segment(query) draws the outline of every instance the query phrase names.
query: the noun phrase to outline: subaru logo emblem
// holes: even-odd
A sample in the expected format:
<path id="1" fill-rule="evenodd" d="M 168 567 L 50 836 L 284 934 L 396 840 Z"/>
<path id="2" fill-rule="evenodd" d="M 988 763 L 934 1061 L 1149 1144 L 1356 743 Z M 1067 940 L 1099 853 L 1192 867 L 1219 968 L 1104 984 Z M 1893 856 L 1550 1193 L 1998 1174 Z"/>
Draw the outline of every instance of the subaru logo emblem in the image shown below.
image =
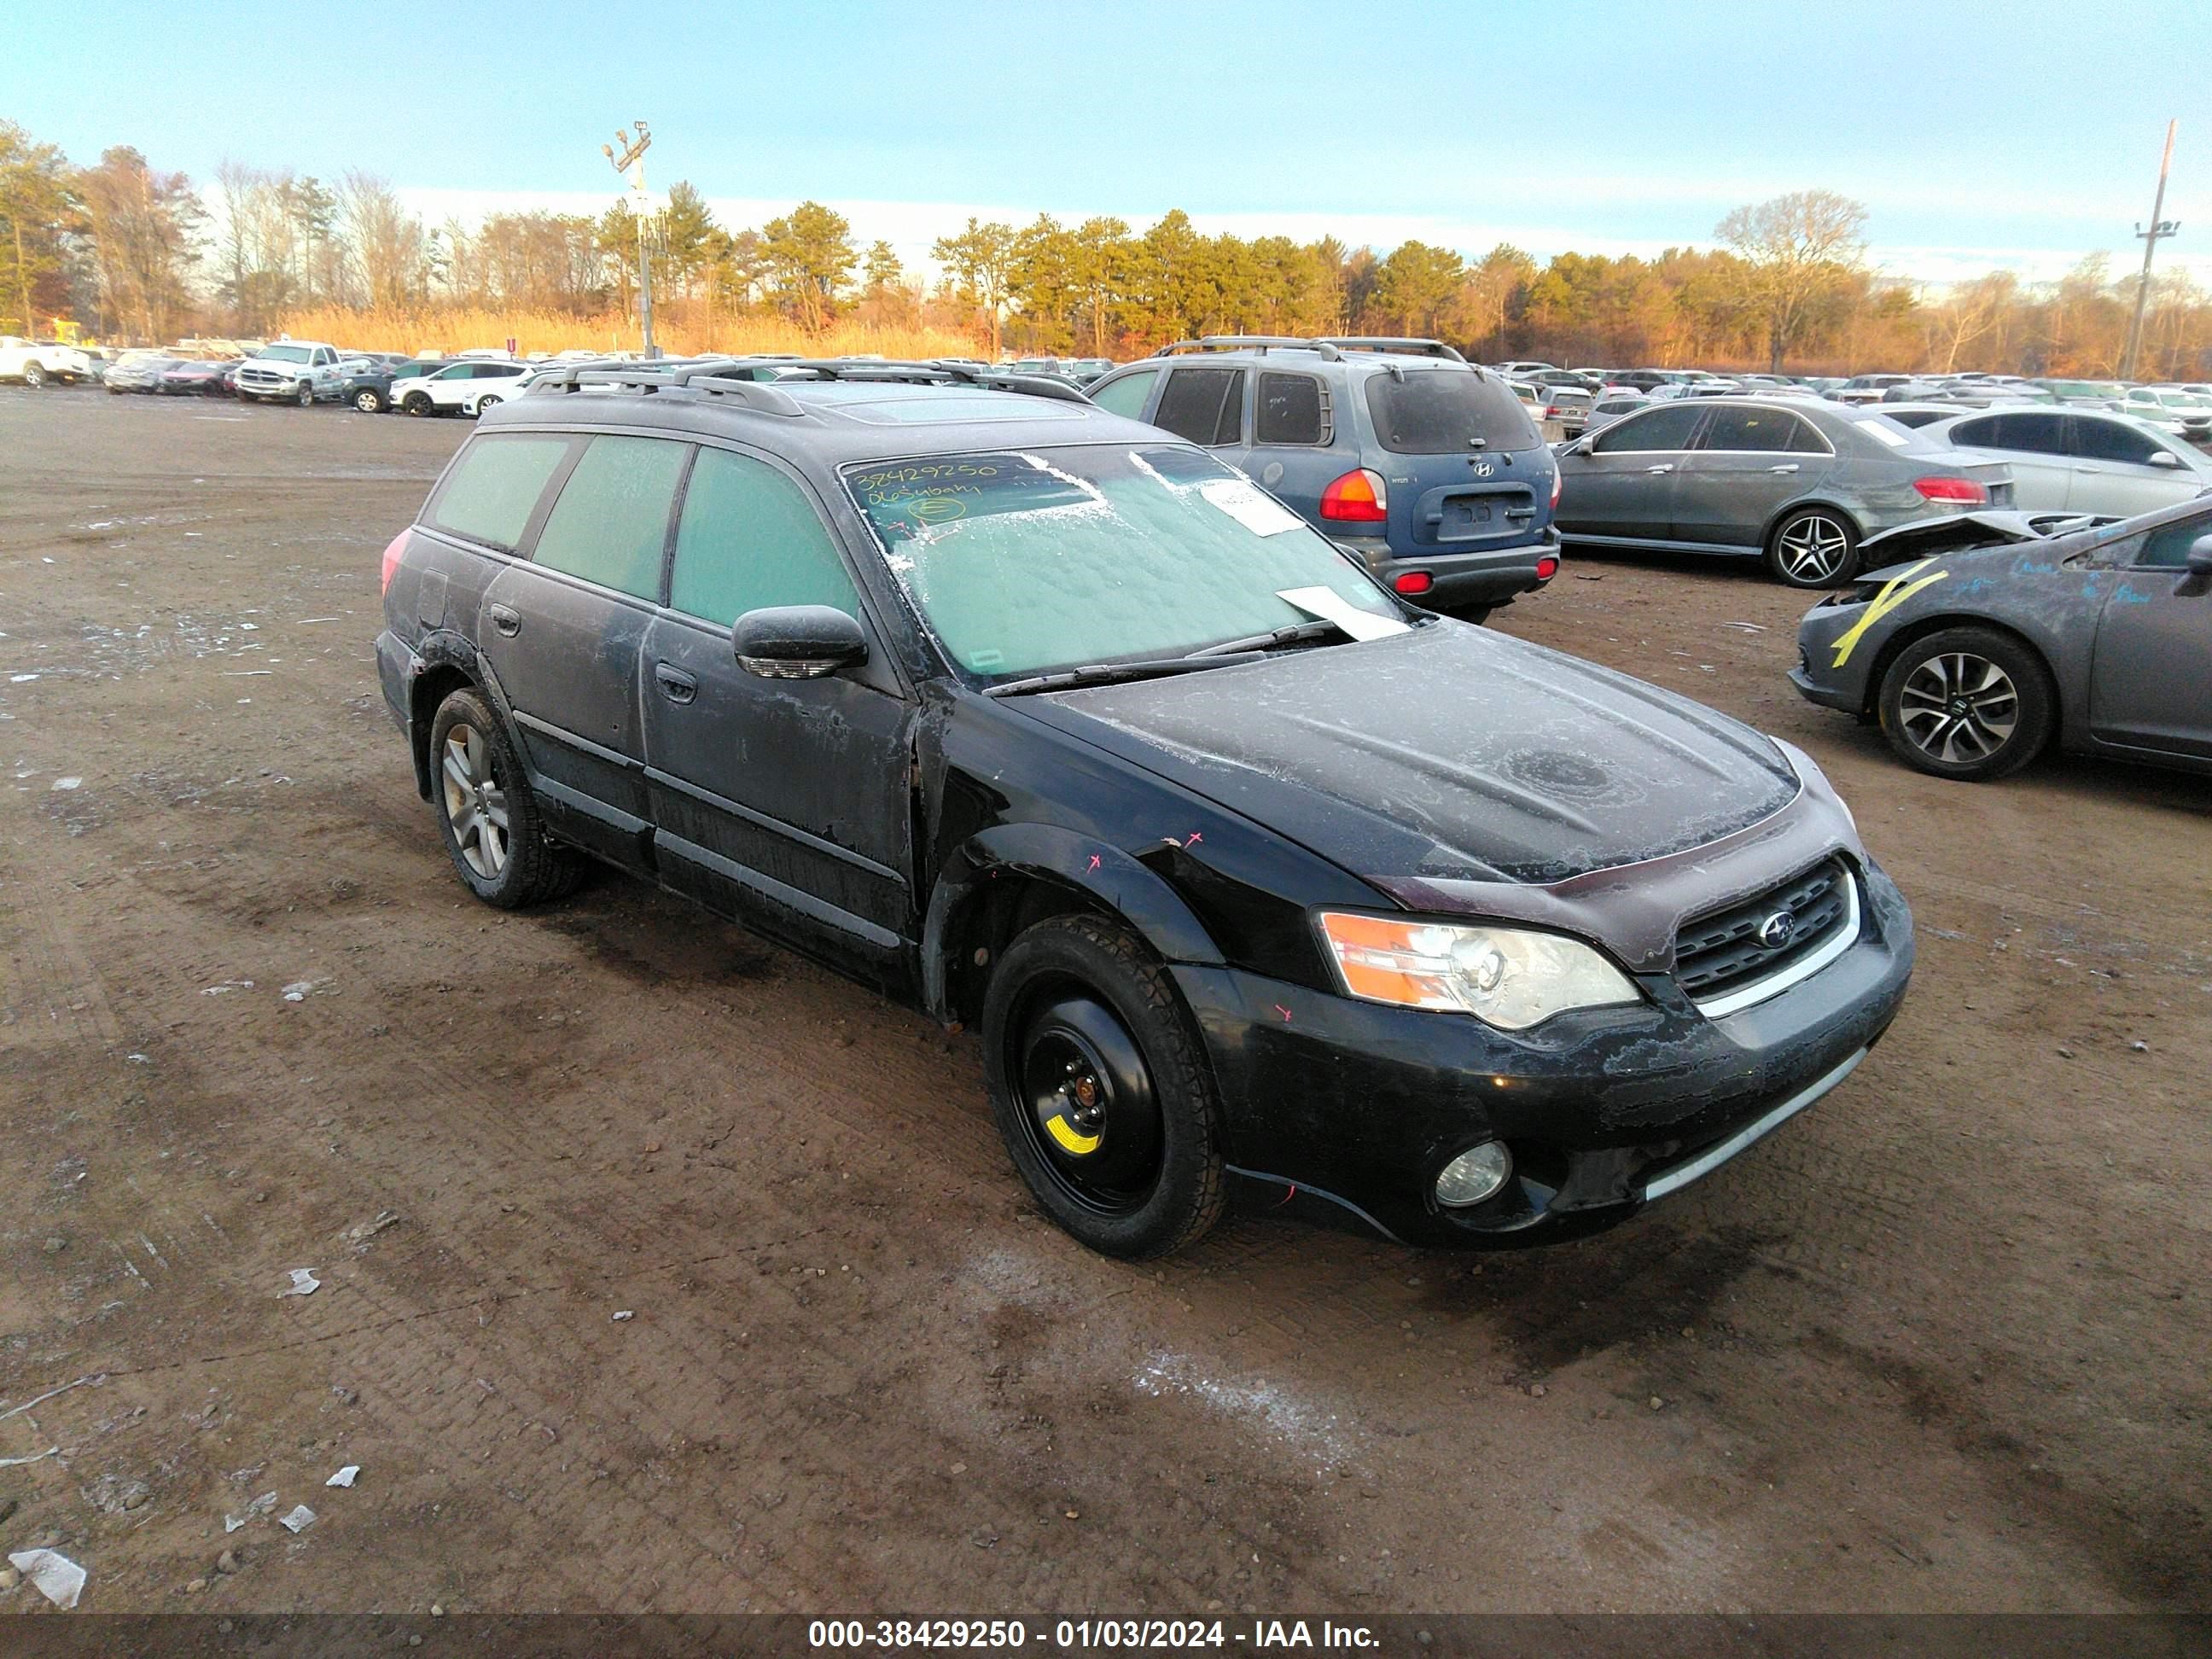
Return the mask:
<path id="1" fill-rule="evenodd" d="M 1756 933 L 1757 941 L 1768 951 L 1778 951 L 1787 946 L 1794 938 L 1796 924 L 1794 915 L 1787 912 L 1778 912 L 1768 916 L 1760 924 Z"/>

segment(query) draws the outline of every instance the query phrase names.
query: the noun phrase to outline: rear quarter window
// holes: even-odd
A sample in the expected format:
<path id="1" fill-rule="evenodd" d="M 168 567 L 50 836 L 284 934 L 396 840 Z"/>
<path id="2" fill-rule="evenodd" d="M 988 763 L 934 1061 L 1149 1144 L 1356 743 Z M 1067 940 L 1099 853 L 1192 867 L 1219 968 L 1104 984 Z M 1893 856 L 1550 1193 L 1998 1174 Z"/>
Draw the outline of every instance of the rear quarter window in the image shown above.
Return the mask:
<path id="1" fill-rule="evenodd" d="M 1364 395 L 1378 441 L 1391 453 L 1413 454 L 1462 453 L 1479 448 L 1498 451 L 1532 448 L 1541 441 L 1522 402 L 1502 385 L 1463 369 L 1424 369 L 1397 374 L 1377 373 L 1367 379 Z"/>
<path id="2" fill-rule="evenodd" d="M 424 522 L 431 527 L 509 552 L 517 548 L 550 481 L 569 450 L 570 439 L 555 434 L 501 434 L 472 438 L 426 512 Z"/>

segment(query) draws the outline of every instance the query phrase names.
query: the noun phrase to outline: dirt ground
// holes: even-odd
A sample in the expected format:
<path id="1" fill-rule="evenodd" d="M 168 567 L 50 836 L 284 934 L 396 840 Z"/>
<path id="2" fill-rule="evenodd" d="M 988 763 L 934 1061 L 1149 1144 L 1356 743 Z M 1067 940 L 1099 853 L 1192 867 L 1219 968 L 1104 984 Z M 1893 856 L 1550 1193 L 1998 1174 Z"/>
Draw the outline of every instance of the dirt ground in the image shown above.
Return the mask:
<path id="1" fill-rule="evenodd" d="M 1524 1256 L 1431 1255 L 1261 1218 L 1234 1221 L 1190 1256 L 1137 1268 L 1089 1255 L 1030 1212 L 988 1118 L 974 1046 L 743 933 L 612 876 L 545 912 L 509 917 L 471 903 L 451 876 L 374 679 L 378 557 L 467 428 L 349 413 L 13 389 L 0 398 L 0 1552 L 52 1541 L 89 1571 L 87 1609 L 875 1611 L 2174 1609 L 2212 1606 L 2212 787 L 2200 781 L 2064 763 L 1979 789 L 1909 774 L 1850 721 L 1802 704 L 1784 679 L 1803 599 L 1746 569 L 1584 558 L 1497 625 L 1651 677 L 1804 745 L 1828 768 L 1917 911 L 1921 968 L 1894 1032 L 1840 1092 L 1708 1182 L 1603 1238 Z M 27 1585 L 0 1595 L 0 1613 L 50 1611 Z M 318 1512 L 297 1536 L 252 1504 Z"/>

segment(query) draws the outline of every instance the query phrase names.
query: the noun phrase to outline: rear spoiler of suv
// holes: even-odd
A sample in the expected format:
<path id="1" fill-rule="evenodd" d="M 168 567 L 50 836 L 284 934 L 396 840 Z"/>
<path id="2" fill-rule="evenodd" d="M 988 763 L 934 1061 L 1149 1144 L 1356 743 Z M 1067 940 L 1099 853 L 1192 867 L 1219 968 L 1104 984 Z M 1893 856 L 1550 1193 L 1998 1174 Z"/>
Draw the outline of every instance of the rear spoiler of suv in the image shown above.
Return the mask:
<path id="1" fill-rule="evenodd" d="M 981 386 L 1057 400 L 1088 404 L 1091 400 L 1073 386 L 1039 377 L 1010 374 L 945 361 L 835 360 L 755 357 L 716 359 L 672 367 L 641 364 L 582 363 L 541 377 L 529 389 L 529 393 L 573 392 L 586 386 L 608 386 L 650 392 L 680 390 L 729 397 L 763 412 L 786 416 L 803 416 L 805 408 L 774 383 L 751 378 L 751 371 L 765 365 L 784 371 L 805 371 L 814 380 Z"/>
<path id="2" fill-rule="evenodd" d="M 1166 356 L 1182 353 L 1225 350 L 1299 349 L 1316 352 L 1326 361 L 1340 361 L 1346 351 L 1380 352 L 1430 356 L 1456 362 L 1466 361 L 1459 352 L 1437 339 L 1410 337 L 1310 337 L 1242 335 L 1222 335 L 1182 341 L 1162 346 L 1153 356 Z"/>

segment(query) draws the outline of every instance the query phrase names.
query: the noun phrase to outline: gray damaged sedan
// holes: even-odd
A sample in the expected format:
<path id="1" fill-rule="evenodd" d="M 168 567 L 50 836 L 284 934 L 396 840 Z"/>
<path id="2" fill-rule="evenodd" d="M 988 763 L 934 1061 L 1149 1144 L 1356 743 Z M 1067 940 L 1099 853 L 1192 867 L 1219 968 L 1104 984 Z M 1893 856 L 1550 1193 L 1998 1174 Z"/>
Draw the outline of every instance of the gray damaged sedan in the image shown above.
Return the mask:
<path id="1" fill-rule="evenodd" d="M 1869 542 L 1869 558 L 1885 566 L 1812 609 L 1800 623 L 1800 663 L 1790 678 L 1808 700 L 1878 722 L 1896 755 L 1921 771 L 1961 781 L 2000 778 L 2027 764 L 2054 742 L 2065 750 L 2212 774 L 2212 498 L 2201 498 L 2126 520 L 2055 519 L 1998 512 L 1917 524 Z"/>
<path id="2" fill-rule="evenodd" d="M 1809 400 L 1723 398 L 1658 404 L 1559 450 L 1562 483 L 1555 519 L 1563 540 L 1586 547 L 1617 546 L 1762 557 L 1778 580 L 1807 589 L 1840 586 L 1857 574 L 1862 543 L 1881 532 L 1933 514 L 2012 506 L 2013 474 L 2002 459 L 1942 447 L 1867 409 L 1826 405 Z"/>

